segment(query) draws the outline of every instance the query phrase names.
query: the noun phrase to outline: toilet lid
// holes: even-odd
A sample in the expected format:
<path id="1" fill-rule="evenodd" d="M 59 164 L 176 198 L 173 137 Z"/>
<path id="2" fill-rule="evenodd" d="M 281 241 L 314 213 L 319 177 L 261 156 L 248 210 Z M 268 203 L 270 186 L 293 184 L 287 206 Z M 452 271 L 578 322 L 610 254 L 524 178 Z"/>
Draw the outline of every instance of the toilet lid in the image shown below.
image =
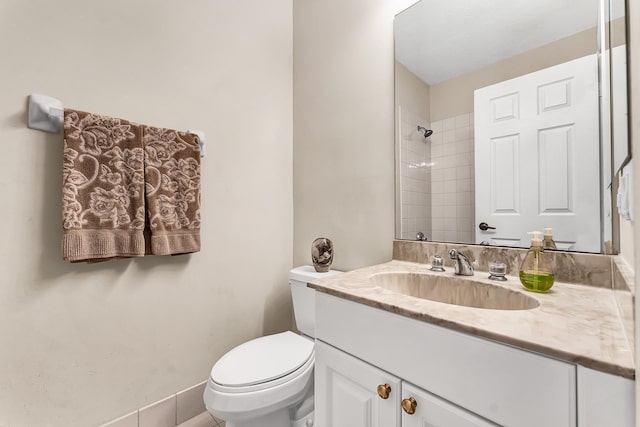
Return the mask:
<path id="1" fill-rule="evenodd" d="M 224 355 L 213 367 L 211 373 L 212 380 L 221 385 L 234 387 L 249 386 L 264 383 L 287 375 L 301 367 L 312 356 L 314 345 L 313 341 L 302 337 L 292 332 L 288 331 L 251 340 L 236 347 Z"/>

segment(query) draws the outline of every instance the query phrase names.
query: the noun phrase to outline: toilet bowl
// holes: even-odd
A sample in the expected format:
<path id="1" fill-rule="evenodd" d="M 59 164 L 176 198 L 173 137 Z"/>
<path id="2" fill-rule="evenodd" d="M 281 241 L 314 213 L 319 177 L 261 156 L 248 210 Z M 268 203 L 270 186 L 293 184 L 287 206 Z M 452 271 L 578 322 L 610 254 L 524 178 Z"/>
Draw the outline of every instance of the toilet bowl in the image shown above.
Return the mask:
<path id="1" fill-rule="evenodd" d="M 332 270 L 325 273 L 316 273 L 313 267 L 303 266 L 290 271 L 290 282 L 296 322 L 302 334 L 300 335 L 289 331 L 254 339 L 237 346 L 220 358 L 213 367 L 204 394 L 204 400 L 207 410 L 216 417 L 226 421 L 226 427 L 309 427 L 313 425 L 313 370 L 315 358 L 314 346 L 315 328 L 315 290 L 306 287 L 307 282 L 315 279 L 332 276 L 340 273 Z"/>

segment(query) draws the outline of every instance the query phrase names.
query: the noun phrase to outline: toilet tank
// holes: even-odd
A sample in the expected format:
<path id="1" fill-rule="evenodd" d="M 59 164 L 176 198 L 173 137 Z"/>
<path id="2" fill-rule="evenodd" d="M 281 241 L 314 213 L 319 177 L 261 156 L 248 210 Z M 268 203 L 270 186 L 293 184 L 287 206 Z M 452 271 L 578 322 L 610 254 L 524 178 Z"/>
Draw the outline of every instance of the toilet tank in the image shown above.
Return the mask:
<path id="1" fill-rule="evenodd" d="M 312 338 L 315 338 L 315 290 L 306 286 L 307 282 L 340 274 L 341 272 L 334 270 L 330 270 L 327 272 L 316 272 L 313 266 L 302 266 L 290 270 L 289 281 L 292 296 L 295 318 L 297 327 L 300 332 Z"/>

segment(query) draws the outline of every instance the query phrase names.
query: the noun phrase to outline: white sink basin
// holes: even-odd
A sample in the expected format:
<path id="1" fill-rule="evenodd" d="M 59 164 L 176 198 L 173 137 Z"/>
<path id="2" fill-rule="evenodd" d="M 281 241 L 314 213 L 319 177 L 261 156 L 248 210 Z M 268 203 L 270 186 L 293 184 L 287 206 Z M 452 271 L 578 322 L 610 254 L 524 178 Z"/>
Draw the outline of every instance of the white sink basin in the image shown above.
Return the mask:
<path id="1" fill-rule="evenodd" d="M 465 278 L 464 279 L 448 275 L 427 274 L 398 272 L 372 274 L 370 280 L 377 286 L 401 294 L 423 299 L 444 303 L 477 308 L 500 310 L 526 310 L 538 307 L 540 303 L 534 298 L 521 292 L 507 288 Z"/>

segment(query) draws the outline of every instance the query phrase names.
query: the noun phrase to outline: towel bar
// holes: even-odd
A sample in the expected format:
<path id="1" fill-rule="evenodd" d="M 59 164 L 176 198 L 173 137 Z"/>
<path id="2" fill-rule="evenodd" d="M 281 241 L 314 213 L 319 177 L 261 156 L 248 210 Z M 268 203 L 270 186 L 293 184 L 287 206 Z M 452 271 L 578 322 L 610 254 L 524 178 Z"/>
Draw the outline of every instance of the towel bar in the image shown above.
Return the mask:
<path id="1" fill-rule="evenodd" d="M 61 129 L 64 113 L 62 102 L 55 98 L 39 94 L 29 94 L 28 111 L 28 117 L 27 124 L 29 128 L 52 133 L 59 133 Z M 201 157 L 205 157 L 205 133 L 197 130 L 187 130 L 189 132 L 197 135 L 200 141 Z"/>

